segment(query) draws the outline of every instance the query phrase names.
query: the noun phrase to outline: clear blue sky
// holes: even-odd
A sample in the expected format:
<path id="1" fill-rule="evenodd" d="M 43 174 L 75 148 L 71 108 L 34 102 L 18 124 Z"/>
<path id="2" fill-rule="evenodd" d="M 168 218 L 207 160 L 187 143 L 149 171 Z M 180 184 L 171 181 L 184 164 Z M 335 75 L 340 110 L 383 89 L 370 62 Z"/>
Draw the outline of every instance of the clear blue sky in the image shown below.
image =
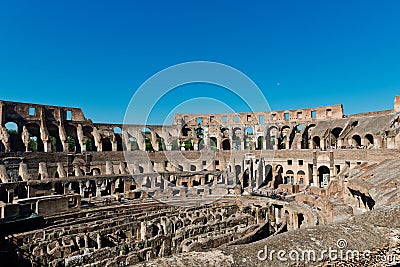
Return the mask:
<path id="1" fill-rule="evenodd" d="M 216 61 L 232 66 L 246 74 L 262 89 L 272 109 L 277 110 L 343 103 L 347 114 L 373 110 L 392 109 L 394 95 L 400 94 L 400 1 L 196 1 L 17 1 L 0 2 L 0 99 L 6 100 L 81 107 L 87 116 L 97 122 L 122 122 L 125 110 L 135 90 L 149 77 L 168 66 L 194 60 Z M 185 91 L 189 96 L 196 86 Z M 211 112 L 213 107 L 208 107 L 204 112 Z M 198 112 L 198 107 L 193 106 L 193 112 Z"/>

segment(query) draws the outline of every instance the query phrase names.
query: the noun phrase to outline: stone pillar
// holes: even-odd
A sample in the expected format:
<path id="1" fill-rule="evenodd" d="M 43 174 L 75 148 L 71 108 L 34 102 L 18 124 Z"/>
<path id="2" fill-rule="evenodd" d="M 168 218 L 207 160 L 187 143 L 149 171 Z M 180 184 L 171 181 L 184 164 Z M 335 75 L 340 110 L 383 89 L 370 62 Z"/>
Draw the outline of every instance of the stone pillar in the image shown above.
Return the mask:
<path id="1" fill-rule="evenodd" d="M 105 174 L 108 175 L 113 175 L 114 173 L 114 168 L 112 163 L 110 162 L 112 161 L 106 161 L 106 169 Z"/>
<path id="2" fill-rule="evenodd" d="M 326 145 L 327 141 L 325 138 L 322 138 L 321 143 L 321 149 L 324 150 L 326 149 Z"/>
<path id="3" fill-rule="evenodd" d="M 164 186 L 164 190 L 166 190 L 169 186 L 169 182 L 167 177 L 161 177 L 163 178 Z"/>
<path id="4" fill-rule="evenodd" d="M 116 141 L 112 141 L 112 151 L 117 151 L 117 142 Z"/>
<path id="5" fill-rule="evenodd" d="M 89 239 L 87 235 L 84 235 L 84 242 L 85 246 L 84 244 L 85 248 L 89 248 Z"/>
<path id="6" fill-rule="evenodd" d="M 333 151 L 330 151 L 329 155 L 330 163 L 330 168 L 329 166 L 330 172 L 330 178 L 331 180 L 335 178 L 337 176 L 334 173 L 334 155 Z"/>
<path id="7" fill-rule="evenodd" d="M 97 235 L 97 249 L 103 248 L 102 247 L 101 236 L 99 232 Z"/>
<path id="8" fill-rule="evenodd" d="M 217 148 L 218 150 L 222 150 L 222 139 L 220 135 L 218 134 L 216 138 L 217 138 Z"/>
<path id="9" fill-rule="evenodd" d="M 97 181 L 96 184 L 96 197 L 102 196 L 101 195 L 101 191 L 102 183 L 101 181 Z"/>
<path id="10" fill-rule="evenodd" d="M 318 176 L 317 159 L 317 152 L 315 151 L 313 151 L 313 181 L 314 185 L 319 187 L 320 186 Z"/>
<path id="11" fill-rule="evenodd" d="M 273 150 L 278 150 L 279 148 L 278 147 L 279 141 L 277 137 L 275 135 L 274 140 Z"/>
<path id="12" fill-rule="evenodd" d="M 8 191 L 7 189 L 7 203 L 13 203 L 14 194 L 14 190 L 13 189 L 9 189 Z"/>
<path id="13" fill-rule="evenodd" d="M 84 193 L 85 185 L 84 183 L 79 183 L 80 193 L 81 196 L 84 197 Z"/>

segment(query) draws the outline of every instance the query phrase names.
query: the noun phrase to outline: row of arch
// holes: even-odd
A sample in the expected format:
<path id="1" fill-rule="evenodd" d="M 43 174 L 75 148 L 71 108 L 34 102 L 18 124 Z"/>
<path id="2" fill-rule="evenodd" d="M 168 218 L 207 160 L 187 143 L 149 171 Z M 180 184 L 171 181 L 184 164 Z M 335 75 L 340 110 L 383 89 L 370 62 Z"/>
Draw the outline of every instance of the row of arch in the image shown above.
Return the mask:
<path id="1" fill-rule="evenodd" d="M 244 128 L 244 134 L 242 134 L 242 128 L 238 127 L 232 128 L 231 135 L 228 128 L 222 128 L 221 133 L 222 137 L 218 138 L 214 136 L 209 138 L 209 144 L 204 144 L 204 129 L 200 127 L 196 129 L 194 134 L 191 129 L 186 126 L 182 128 L 182 135 L 188 139 L 184 140 L 177 138 L 167 145 L 165 140 L 157 134 L 153 135 L 152 131 L 148 128 L 143 128 L 141 132 L 144 141 L 143 145 L 139 143 L 136 137 L 130 136 L 129 141 L 130 150 L 160 151 L 165 150 L 199 150 L 203 149 L 208 145 L 212 151 L 220 149 L 224 150 L 259 149 L 285 149 L 294 147 L 303 149 L 327 147 L 337 147 L 344 144 L 343 139 L 340 143 L 339 137 L 344 128 L 334 127 L 325 137 L 311 134 L 316 124 L 310 124 L 303 129 L 303 125 L 290 126 L 286 125 L 279 127 L 274 125 L 269 127 L 265 136 L 255 136 L 253 128 L 249 127 Z M 66 135 L 66 140 L 61 140 L 59 126 L 53 123 L 47 123 L 46 126 L 49 138 L 47 151 L 59 152 L 66 151 L 72 152 L 93 151 L 123 151 L 122 129 L 119 127 L 114 127 L 112 136 L 101 136 L 101 148 L 96 143 L 93 134 L 93 126 L 87 125 L 82 127 L 83 134 L 85 139 L 84 142 L 78 140 L 77 126 L 70 124 L 64 125 L 63 129 Z M 44 139 L 42 141 L 41 130 L 39 124 L 30 122 L 23 125 L 13 122 L 8 122 L 4 125 L 10 136 L 11 151 L 26 151 L 26 145 L 21 138 L 22 130 L 22 126 L 25 126 L 28 130 L 30 137 L 28 148 L 29 151 L 46 151 Z M 348 145 L 356 147 L 367 146 L 373 146 L 375 142 L 373 134 L 369 133 L 363 136 L 359 134 L 355 134 L 346 140 Z M 0 143 L 0 151 L 5 151 L 4 143 Z M 300 145 L 294 144 L 294 140 L 300 141 Z M 84 150 L 81 145 L 85 146 Z M 154 140 L 154 135 L 157 140 Z"/>

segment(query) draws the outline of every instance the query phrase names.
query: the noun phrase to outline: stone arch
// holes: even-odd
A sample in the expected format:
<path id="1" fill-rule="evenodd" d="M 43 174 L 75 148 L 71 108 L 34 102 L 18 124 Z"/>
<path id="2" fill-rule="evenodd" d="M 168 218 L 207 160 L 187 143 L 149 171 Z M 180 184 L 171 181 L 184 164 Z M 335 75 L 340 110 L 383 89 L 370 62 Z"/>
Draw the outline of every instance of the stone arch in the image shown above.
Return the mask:
<path id="1" fill-rule="evenodd" d="M 79 153 L 81 152 L 81 148 L 78 139 L 77 132 L 77 128 L 73 125 L 66 125 L 65 129 L 67 137 L 68 144 L 68 148 L 69 152 L 75 152 Z"/>
<path id="2" fill-rule="evenodd" d="M 155 151 L 153 147 L 152 141 L 152 132 L 150 128 L 146 127 L 141 130 L 141 134 L 143 135 L 145 147 L 145 151 L 155 152 L 153 151 Z"/>
<path id="3" fill-rule="evenodd" d="M 312 141 L 312 137 L 311 139 L 312 134 L 312 130 L 314 129 L 316 125 L 314 124 L 309 124 L 304 130 L 302 136 L 302 149 L 306 149 L 313 148 Z"/>
<path id="4" fill-rule="evenodd" d="M 188 126 L 186 123 L 182 128 L 181 130 L 182 136 L 187 137 L 191 136 L 192 129 L 189 127 Z"/>
<path id="5" fill-rule="evenodd" d="M 335 127 L 335 128 L 331 130 L 332 135 L 337 139 L 339 138 L 340 134 L 341 133 L 343 129 L 340 127 Z"/>
<path id="6" fill-rule="evenodd" d="M 137 142 L 137 139 L 136 138 L 131 136 L 130 138 L 129 136 L 129 140 L 131 145 L 131 151 L 139 150 L 139 146 Z"/>
<path id="7" fill-rule="evenodd" d="M 218 150 L 218 145 L 217 138 L 215 137 L 210 137 L 210 146 L 211 150 Z"/>
<path id="8" fill-rule="evenodd" d="M 296 183 L 301 185 L 305 183 L 306 176 L 304 171 L 303 170 L 299 170 L 297 173 L 296 181 L 297 179 Z"/>
<path id="9" fill-rule="evenodd" d="M 265 166 L 264 177 L 265 175 L 264 180 L 264 184 L 266 185 L 274 180 L 273 179 L 272 165 L 269 164 Z"/>
<path id="10" fill-rule="evenodd" d="M 232 146 L 234 150 L 241 150 L 242 135 L 242 131 L 240 127 L 234 127 L 232 131 Z"/>
<path id="11" fill-rule="evenodd" d="M 264 137 L 262 136 L 258 136 L 257 141 L 257 145 L 256 149 L 258 150 L 262 150 L 264 147 Z"/>
<path id="12" fill-rule="evenodd" d="M 364 144 L 368 147 L 370 147 L 374 145 L 374 138 L 372 134 L 366 134 L 365 136 L 366 144 Z"/>
<path id="13" fill-rule="evenodd" d="M 102 151 L 112 151 L 112 143 L 109 137 L 103 137 L 102 140 Z"/>
<path id="14" fill-rule="evenodd" d="M 158 146 L 158 151 L 165 151 L 166 149 L 165 141 L 163 137 L 158 136 L 157 140 Z"/>
<path id="15" fill-rule="evenodd" d="M 63 150 L 63 145 L 60 138 L 59 134 L 59 130 L 58 126 L 52 123 L 51 124 L 47 124 L 47 128 L 49 136 L 49 140 L 51 144 L 51 151 L 56 152 L 62 152 Z"/>
<path id="16" fill-rule="evenodd" d="M 222 144 L 222 149 L 225 150 L 230 150 L 231 148 L 230 144 L 230 140 L 228 138 L 224 138 L 226 139 L 223 139 Z"/>
<path id="17" fill-rule="evenodd" d="M 333 128 L 330 132 L 330 144 L 328 145 L 336 147 L 338 146 L 338 141 L 341 131 L 342 133 L 343 128 L 339 127 L 337 127 Z"/>
<path id="18" fill-rule="evenodd" d="M 114 127 L 113 130 L 115 138 L 115 140 L 117 143 L 117 151 L 123 151 L 122 136 L 122 129 L 118 126 L 116 127 Z"/>
<path id="19" fill-rule="evenodd" d="M 266 143 L 267 149 L 273 149 L 275 145 L 276 140 L 278 136 L 278 128 L 275 126 L 270 126 L 267 132 L 266 138 L 267 142 Z"/>
<path id="20" fill-rule="evenodd" d="M 275 189 L 278 188 L 279 184 L 282 184 L 283 182 L 283 176 L 282 178 L 283 169 L 282 165 L 276 165 L 275 168 L 275 175 L 276 173 L 275 177 L 274 186 Z"/>
<path id="21" fill-rule="evenodd" d="M 280 131 L 280 136 L 278 145 L 278 149 L 287 149 L 290 147 L 286 147 L 289 145 L 290 141 L 290 126 L 286 125 L 283 125 Z"/>
<path id="22" fill-rule="evenodd" d="M 18 123 L 12 121 L 8 121 L 4 126 L 7 131 L 9 135 L 9 138 L 10 150 L 14 152 L 19 151 L 25 151 L 25 147 L 23 143 L 21 135 L 22 129 Z M 3 146 L 3 149 L 1 150 L 0 151 L 5 151 L 5 149 L 4 145 L 0 140 L 0 146 Z"/>
<path id="23" fill-rule="evenodd" d="M 241 171 L 241 166 L 239 165 L 235 165 L 235 172 L 236 182 L 240 179 Z"/>
<path id="24" fill-rule="evenodd" d="M 86 143 L 86 151 L 97 151 L 97 149 L 94 138 L 93 133 L 93 128 L 90 126 L 85 126 L 81 129 L 83 129 L 83 133 L 86 138 L 87 138 Z"/>
<path id="25" fill-rule="evenodd" d="M 253 140 L 253 138 L 254 132 L 252 127 L 246 127 L 245 129 L 245 133 L 244 148 L 247 149 L 254 149 Z"/>
<path id="26" fill-rule="evenodd" d="M 29 149 L 30 151 L 39 152 L 43 152 L 44 150 L 44 146 L 43 142 L 41 138 L 40 127 L 38 124 L 34 123 L 29 123 L 25 125 L 25 126 L 30 134 L 30 138 Z"/>
<path id="27" fill-rule="evenodd" d="M 196 134 L 198 146 L 198 150 L 200 150 L 204 149 L 204 130 L 203 128 L 199 126 L 195 131 L 196 131 Z"/>
<path id="28" fill-rule="evenodd" d="M 327 166 L 323 165 L 321 165 L 318 169 L 318 178 L 319 186 L 322 187 L 323 187 L 323 184 L 329 182 L 329 178 L 330 170 Z"/>
<path id="29" fill-rule="evenodd" d="M 360 135 L 356 134 L 354 134 L 351 139 L 352 139 L 352 145 L 355 147 L 360 147 L 361 145 L 361 139 Z"/>
<path id="30" fill-rule="evenodd" d="M 294 172 L 291 170 L 287 170 L 285 176 L 284 183 L 287 184 L 293 184 L 294 182 Z"/>
<path id="31" fill-rule="evenodd" d="M 312 139 L 312 148 L 314 149 L 318 149 L 322 146 L 320 146 L 321 141 L 319 136 L 314 136 Z"/>
<path id="32" fill-rule="evenodd" d="M 242 187 L 245 188 L 251 185 L 250 174 L 250 172 L 248 168 L 243 172 L 243 182 Z"/>

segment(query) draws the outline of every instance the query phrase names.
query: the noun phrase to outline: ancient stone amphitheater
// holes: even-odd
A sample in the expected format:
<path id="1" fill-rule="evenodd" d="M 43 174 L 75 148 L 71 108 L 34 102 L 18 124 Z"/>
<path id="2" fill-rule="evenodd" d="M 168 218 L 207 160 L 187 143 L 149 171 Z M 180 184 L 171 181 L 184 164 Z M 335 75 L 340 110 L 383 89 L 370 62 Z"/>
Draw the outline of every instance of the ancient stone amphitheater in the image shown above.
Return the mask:
<path id="1" fill-rule="evenodd" d="M 393 266 L 400 263 L 400 174 L 400 97 L 395 97 L 393 110 L 345 115 L 341 105 L 282 111 L 230 114 L 177 114 L 172 125 L 131 125 L 95 123 L 85 117 L 81 109 L 75 108 L 0 101 L 0 208 L 0 266 L 280 266 Z"/>

